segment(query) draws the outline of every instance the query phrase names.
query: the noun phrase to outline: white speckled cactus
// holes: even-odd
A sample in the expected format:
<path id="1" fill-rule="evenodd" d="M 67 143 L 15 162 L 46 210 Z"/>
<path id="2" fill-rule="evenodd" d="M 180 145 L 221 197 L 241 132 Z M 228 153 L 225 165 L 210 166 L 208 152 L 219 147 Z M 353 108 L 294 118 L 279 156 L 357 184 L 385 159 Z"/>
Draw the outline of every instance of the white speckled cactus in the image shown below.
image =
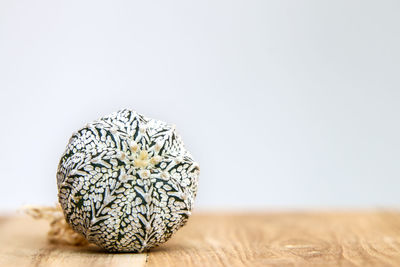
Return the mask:
<path id="1" fill-rule="evenodd" d="M 110 251 L 141 252 L 167 241 L 175 231 L 185 224 L 190 214 L 196 194 L 199 172 L 199 166 L 185 148 L 179 136 L 172 125 L 140 115 L 134 111 L 124 109 L 86 125 L 72 136 L 65 152 L 61 158 L 57 174 L 58 197 L 66 219 L 73 229 L 85 236 L 87 240 Z"/>

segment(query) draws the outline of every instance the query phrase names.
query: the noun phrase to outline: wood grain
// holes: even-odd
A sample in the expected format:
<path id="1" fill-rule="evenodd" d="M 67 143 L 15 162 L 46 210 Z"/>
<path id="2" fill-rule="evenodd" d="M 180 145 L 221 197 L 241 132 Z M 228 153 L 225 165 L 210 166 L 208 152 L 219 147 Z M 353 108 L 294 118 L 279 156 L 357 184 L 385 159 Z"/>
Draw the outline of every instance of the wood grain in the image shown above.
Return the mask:
<path id="1" fill-rule="evenodd" d="M 114 254 L 105 252 L 94 246 L 78 247 L 50 244 L 46 241 L 47 221 L 35 221 L 27 217 L 1 217 L 0 222 L 0 266 L 160 266 L 356 266 L 400 266 L 400 213 L 385 211 L 372 211 L 370 212 L 304 212 L 231 214 L 195 213 L 186 225 L 167 243 L 146 253 L 138 254 Z"/>

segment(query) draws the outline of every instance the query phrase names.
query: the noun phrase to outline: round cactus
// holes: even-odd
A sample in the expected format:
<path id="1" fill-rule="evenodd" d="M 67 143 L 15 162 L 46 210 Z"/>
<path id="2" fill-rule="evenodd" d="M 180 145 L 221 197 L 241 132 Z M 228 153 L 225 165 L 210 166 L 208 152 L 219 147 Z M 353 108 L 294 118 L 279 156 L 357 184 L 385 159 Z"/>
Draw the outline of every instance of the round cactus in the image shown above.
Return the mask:
<path id="1" fill-rule="evenodd" d="M 58 198 L 67 221 L 74 230 L 80 233 L 90 242 L 110 251 L 133 252 L 140 252 L 158 245 L 168 240 L 172 234 L 185 224 L 191 212 L 196 194 L 199 172 L 199 166 L 185 148 L 173 125 L 157 120 L 147 118 L 131 110 L 124 109 L 88 124 L 72 136 L 60 161 L 57 174 Z"/>

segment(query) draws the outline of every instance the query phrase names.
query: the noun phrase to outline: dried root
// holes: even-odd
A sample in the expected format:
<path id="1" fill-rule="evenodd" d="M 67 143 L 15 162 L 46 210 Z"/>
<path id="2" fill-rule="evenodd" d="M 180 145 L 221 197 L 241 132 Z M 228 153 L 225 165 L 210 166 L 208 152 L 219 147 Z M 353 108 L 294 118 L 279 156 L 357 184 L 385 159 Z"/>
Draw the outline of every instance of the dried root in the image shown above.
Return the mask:
<path id="1" fill-rule="evenodd" d="M 72 245 L 75 246 L 85 246 L 89 244 L 87 240 L 81 235 L 73 230 L 68 224 L 65 220 L 61 207 L 58 205 L 54 207 L 38 206 L 27 206 L 23 208 L 23 211 L 35 219 L 44 219 L 50 221 L 50 229 L 48 233 L 48 239 L 51 243 Z"/>

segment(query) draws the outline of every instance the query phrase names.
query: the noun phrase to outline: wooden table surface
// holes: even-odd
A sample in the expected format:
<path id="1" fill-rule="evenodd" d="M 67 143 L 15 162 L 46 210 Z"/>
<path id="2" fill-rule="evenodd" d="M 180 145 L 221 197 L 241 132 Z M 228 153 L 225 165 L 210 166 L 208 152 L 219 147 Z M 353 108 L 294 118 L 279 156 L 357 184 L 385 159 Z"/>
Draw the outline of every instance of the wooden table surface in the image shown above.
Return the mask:
<path id="1" fill-rule="evenodd" d="M 400 213 L 386 211 L 372 211 L 370 212 L 281 212 L 237 214 L 194 213 L 187 225 L 177 232 L 173 238 L 163 245 L 147 253 L 137 254 L 115 254 L 104 252 L 94 246 L 78 247 L 50 244 L 45 240 L 49 222 L 33 220 L 26 216 L 18 216 L 0 217 L 0 266 L 105 266 L 109 267 L 116 266 L 241 266 L 400 266 Z"/>

